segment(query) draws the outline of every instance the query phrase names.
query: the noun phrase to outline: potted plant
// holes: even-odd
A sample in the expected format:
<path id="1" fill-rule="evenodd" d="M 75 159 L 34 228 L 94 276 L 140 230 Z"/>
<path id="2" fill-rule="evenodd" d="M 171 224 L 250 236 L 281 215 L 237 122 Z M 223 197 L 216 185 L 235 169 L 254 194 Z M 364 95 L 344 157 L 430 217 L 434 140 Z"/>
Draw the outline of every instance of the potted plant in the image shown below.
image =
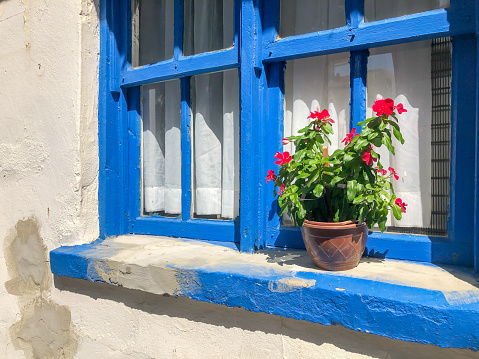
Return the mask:
<path id="1" fill-rule="evenodd" d="M 294 154 L 277 152 L 275 156 L 279 169 L 277 173 L 270 169 L 266 181 L 275 181 L 274 195 L 278 197 L 281 215 L 287 211 L 296 225 L 300 226 L 307 251 L 316 265 L 327 270 L 347 270 L 357 266 L 365 248 L 369 228 L 377 225 L 381 231 L 385 231 L 388 214 L 392 211 L 395 218 L 400 220 L 408 205 L 395 195 L 390 179 L 399 179 L 394 169 L 390 167 L 386 170 L 381 163 L 377 148 L 385 146 L 392 155 L 396 153 L 392 141 L 392 135 L 402 144 L 404 143 L 396 113 L 400 114 L 407 111 L 401 103 L 395 105 L 393 99 L 377 99 L 372 108 L 377 115 L 358 124 L 363 128 L 358 134 L 355 128 L 342 140 L 344 147 L 329 155 L 323 153 L 325 144 L 331 144 L 328 135 L 333 134 L 332 121 L 327 110 L 310 112 L 310 124 L 300 130 L 298 136 L 291 136 L 283 139 L 283 145 L 293 142 L 295 149 Z"/>

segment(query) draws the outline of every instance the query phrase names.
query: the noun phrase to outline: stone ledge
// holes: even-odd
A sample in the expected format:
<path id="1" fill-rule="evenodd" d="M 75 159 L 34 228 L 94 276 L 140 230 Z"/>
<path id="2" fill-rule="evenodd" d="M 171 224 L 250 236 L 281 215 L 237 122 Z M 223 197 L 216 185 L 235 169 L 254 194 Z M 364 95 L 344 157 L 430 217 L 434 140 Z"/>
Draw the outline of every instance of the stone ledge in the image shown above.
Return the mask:
<path id="1" fill-rule="evenodd" d="M 372 259 L 364 257 L 357 268 L 343 272 L 327 272 L 315 268 L 305 251 L 262 251 L 255 254 L 240 253 L 232 249 L 196 240 L 150 236 L 130 235 L 94 242 L 88 245 L 61 247 L 50 252 L 51 268 L 54 274 L 125 287 L 152 293 L 187 297 L 198 300 L 277 315 L 329 325 L 341 325 L 347 328 L 397 339 L 447 347 L 479 349 L 479 285 L 472 271 L 463 268 L 445 267 L 401 261 Z"/>

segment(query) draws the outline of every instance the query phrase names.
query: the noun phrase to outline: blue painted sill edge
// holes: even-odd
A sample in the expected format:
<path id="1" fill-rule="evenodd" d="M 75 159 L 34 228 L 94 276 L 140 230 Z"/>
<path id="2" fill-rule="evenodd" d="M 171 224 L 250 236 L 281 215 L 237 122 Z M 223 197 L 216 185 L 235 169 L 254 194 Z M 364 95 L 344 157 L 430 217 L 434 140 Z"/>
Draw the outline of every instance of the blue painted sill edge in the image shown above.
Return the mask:
<path id="1" fill-rule="evenodd" d="M 313 322 L 325 325 L 341 325 L 349 329 L 375 334 L 395 339 L 455 348 L 479 349 L 479 290 L 476 277 L 467 269 L 399 261 L 364 258 L 357 268 L 346 272 L 326 272 L 315 268 L 304 251 L 265 251 L 254 254 L 239 253 L 233 249 L 196 240 L 151 236 L 133 235 L 107 239 L 83 245 L 58 248 L 50 252 L 51 270 L 56 275 L 82 279 L 92 282 L 99 282 L 159 294 L 182 296 L 202 301 Z"/>

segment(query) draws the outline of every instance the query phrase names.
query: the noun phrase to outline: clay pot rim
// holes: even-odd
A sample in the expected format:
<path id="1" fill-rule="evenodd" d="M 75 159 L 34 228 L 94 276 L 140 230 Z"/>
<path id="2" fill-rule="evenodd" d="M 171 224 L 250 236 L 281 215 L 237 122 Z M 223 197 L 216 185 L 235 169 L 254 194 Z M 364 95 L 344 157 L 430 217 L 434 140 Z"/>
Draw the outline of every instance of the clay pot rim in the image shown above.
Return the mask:
<path id="1" fill-rule="evenodd" d="M 315 228 L 332 229 L 354 228 L 366 225 L 365 221 L 363 224 L 359 224 L 357 220 L 350 220 L 342 222 L 321 222 L 305 220 L 303 226 Z"/>

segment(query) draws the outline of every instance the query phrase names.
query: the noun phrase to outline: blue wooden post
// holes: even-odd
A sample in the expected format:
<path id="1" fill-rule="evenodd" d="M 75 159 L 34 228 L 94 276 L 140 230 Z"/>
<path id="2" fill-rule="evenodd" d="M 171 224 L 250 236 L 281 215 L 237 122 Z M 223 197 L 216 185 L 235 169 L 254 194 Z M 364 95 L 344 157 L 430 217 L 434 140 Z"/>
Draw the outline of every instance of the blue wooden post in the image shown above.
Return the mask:
<path id="1" fill-rule="evenodd" d="M 471 80 L 476 78 L 476 42 L 475 35 L 469 35 L 457 36 L 453 38 L 453 54 L 452 61 L 453 73 L 451 87 L 451 159 L 450 182 L 451 204 L 449 209 L 448 232 L 450 238 L 456 243 L 468 243 L 472 251 L 474 238 L 474 198 L 473 193 L 475 172 L 472 164 L 473 156 L 471 152 L 476 139 L 475 132 L 471 130 L 475 128 L 475 107 L 470 105 L 476 102 L 476 90 L 477 84 Z M 450 256 L 455 255 L 450 252 Z"/>
<path id="2" fill-rule="evenodd" d="M 255 68 L 255 55 L 256 33 L 261 29 L 255 29 L 256 9 L 253 0 L 243 0 L 241 6 L 241 24 L 242 22 L 240 41 L 240 80 L 241 102 L 240 143 L 240 161 L 241 165 L 240 182 L 240 250 L 246 252 L 253 252 L 259 239 L 258 215 L 262 210 L 259 205 L 260 188 L 259 177 L 260 147 L 260 138 L 257 126 L 259 122 L 258 100 L 260 97 L 258 89 L 258 77 Z M 251 24 L 246 26 L 243 24 Z"/>
<path id="3" fill-rule="evenodd" d="M 475 186 L 474 197 L 474 271 L 479 274 L 479 7 L 476 3 L 475 12 L 475 21 L 476 29 L 475 27 L 476 43 L 476 100 L 475 102 L 476 106 L 475 129 L 475 171 L 474 182 Z"/>
<path id="4" fill-rule="evenodd" d="M 191 155 L 192 151 L 191 146 L 191 122 L 190 99 L 190 77 L 181 78 L 181 176 L 182 198 L 181 217 L 183 221 L 189 220 L 191 216 L 191 181 L 192 177 L 191 172 Z"/>
<path id="5" fill-rule="evenodd" d="M 125 133 L 127 129 L 126 104 L 125 92 L 120 89 L 119 73 L 127 67 L 126 46 L 127 39 L 125 35 L 126 27 L 127 2 L 123 0 L 119 4 L 113 5 L 110 0 L 102 0 L 100 6 L 100 22 L 101 52 L 99 74 L 99 201 L 100 237 L 123 234 L 128 232 L 128 222 L 126 205 L 128 196 L 126 194 L 126 173 L 127 159 Z"/>

